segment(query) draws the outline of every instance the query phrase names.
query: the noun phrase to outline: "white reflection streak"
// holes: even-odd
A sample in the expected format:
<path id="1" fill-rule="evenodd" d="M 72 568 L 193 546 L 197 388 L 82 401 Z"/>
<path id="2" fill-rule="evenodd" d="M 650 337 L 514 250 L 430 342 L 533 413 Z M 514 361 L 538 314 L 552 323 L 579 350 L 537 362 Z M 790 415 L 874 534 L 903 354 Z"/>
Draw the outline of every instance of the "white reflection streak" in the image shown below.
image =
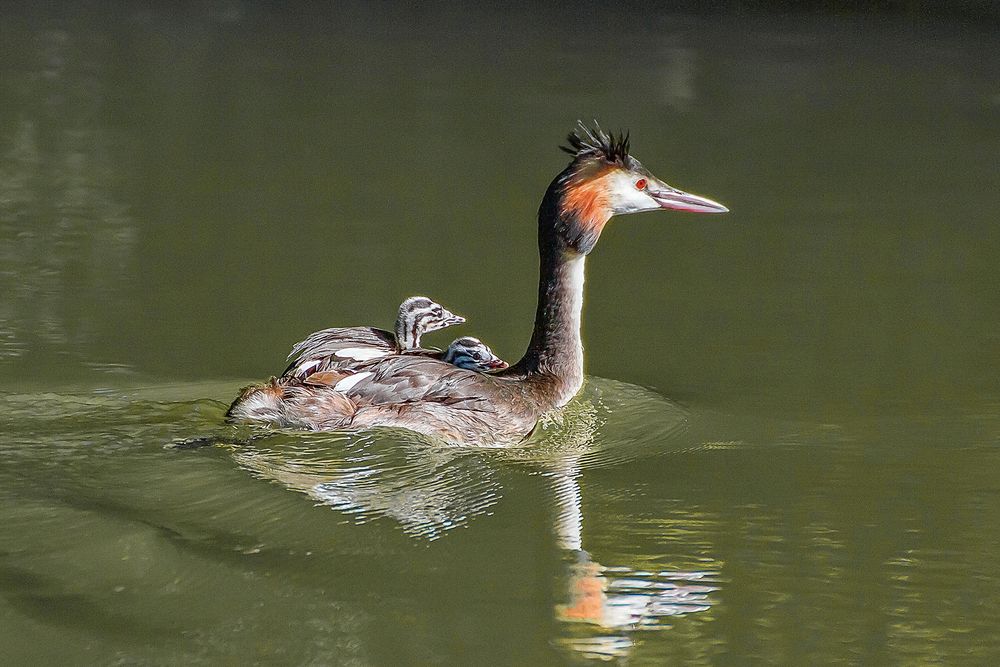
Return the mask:
<path id="1" fill-rule="evenodd" d="M 555 613 L 568 634 L 556 639 L 556 643 L 586 658 L 605 660 L 628 657 L 634 649 L 631 631 L 666 627 L 664 619 L 705 611 L 711 608 L 710 593 L 718 589 L 712 584 L 715 572 L 682 572 L 634 570 L 626 566 L 606 567 L 592 560 L 582 543 L 582 517 L 579 459 L 574 457 L 546 475 L 551 481 L 556 508 L 554 528 L 557 545 L 573 558 L 566 570 L 567 596 L 564 604 L 556 604 Z"/>
<path id="2" fill-rule="evenodd" d="M 564 469 L 551 475 L 557 508 L 555 532 L 559 547 L 566 550 L 582 551 L 582 526 L 581 493 L 578 480 L 579 476 L 579 468 L 575 458 Z"/>

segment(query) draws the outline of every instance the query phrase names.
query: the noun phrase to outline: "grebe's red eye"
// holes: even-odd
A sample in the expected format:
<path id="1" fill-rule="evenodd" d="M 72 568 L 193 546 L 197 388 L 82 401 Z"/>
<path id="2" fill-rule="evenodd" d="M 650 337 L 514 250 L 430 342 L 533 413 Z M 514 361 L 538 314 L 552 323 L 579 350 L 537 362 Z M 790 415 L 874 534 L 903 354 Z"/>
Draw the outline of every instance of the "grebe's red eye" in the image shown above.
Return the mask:
<path id="1" fill-rule="evenodd" d="M 639 180 L 635 182 L 635 187 L 640 190 L 646 189 L 645 188 L 647 184 L 647 180 L 645 179 L 639 179 Z"/>

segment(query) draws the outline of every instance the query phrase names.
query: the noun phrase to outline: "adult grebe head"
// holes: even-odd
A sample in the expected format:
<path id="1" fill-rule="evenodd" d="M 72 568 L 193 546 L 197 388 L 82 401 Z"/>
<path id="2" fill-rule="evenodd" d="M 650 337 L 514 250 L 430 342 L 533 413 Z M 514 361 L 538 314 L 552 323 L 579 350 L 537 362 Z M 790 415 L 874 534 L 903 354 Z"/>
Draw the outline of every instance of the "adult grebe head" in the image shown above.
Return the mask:
<path id="1" fill-rule="evenodd" d="M 560 148 L 574 156 L 572 161 L 552 183 L 542 206 L 555 206 L 556 232 L 569 248 L 585 255 L 592 250 L 607 222 L 616 215 L 664 209 L 704 213 L 723 213 L 729 211 L 726 207 L 712 200 L 678 190 L 657 178 L 629 153 L 629 137 L 627 133 L 618 135 L 606 133 L 595 125 L 592 129 L 581 123 L 568 137 L 569 145 Z"/>

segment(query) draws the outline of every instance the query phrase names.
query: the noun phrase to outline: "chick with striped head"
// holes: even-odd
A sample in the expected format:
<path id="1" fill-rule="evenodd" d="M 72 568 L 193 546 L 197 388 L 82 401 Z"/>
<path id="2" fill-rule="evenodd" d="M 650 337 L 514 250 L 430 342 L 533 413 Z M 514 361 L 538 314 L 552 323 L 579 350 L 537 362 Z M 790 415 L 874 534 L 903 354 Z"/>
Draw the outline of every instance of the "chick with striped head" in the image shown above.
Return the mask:
<path id="1" fill-rule="evenodd" d="M 474 337 L 462 337 L 453 341 L 446 350 L 442 360 L 461 368 L 478 372 L 484 372 L 503 369 L 508 367 L 508 363 L 496 356 L 489 346 Z"/>
<path id="2" fill-rule="evenodd" d="M 420 296 L 412 296 L 403 301 L 399 308 L 395 328 L 397 351 L 402 352 L 421 348 L 420 339 L 423 334 L 466 322 L 464 318 L 452 313 L 437 303 L 426 297 Z"/>

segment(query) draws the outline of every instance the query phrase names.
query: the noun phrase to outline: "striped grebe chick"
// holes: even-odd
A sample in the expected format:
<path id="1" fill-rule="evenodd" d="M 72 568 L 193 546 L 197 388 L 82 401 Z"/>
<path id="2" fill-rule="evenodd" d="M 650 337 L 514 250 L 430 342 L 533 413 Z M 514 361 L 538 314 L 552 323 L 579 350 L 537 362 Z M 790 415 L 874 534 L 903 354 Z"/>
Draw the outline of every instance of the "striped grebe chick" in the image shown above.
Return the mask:
<path id="1" fill-rule="evenodd" d="M 455 340 L 450 344 L 442 357 L 442 360 L 460 368 L 481 372 L 505 369 L 509 364 L 497 356 L 488 345 L 473 337 L 462 337 Z"/>
<path id="2" fill-rule="evenodd" d="M 466 322 L 465 318 L 452 313 L 439 304 L 426 297 L 420 296 L 414 296 L 406 299 L 400 305 L 395 325 L 395 333 L 397 345 L 397 352 L 413 351 L 421 348 L 421 335 L 435 331 Z"/>
<path id="3" fill-rule="evenodd" d="M 313 373 L 329 370 L 358 362 L 384 357 L 393 354 L 422 352 L 421 339 L 423 334 L 466 322 L 464 318 L 451 312 L 429 298 L 422 296 L 413 296 L 404 300 L 399 307 L 393 333 L 380 329 L 365 327 L 331 328 L 315 332 L 294 346 L 289 356 L 293 361 L 284 372 L 283 376 L 303 378 Z"/>

